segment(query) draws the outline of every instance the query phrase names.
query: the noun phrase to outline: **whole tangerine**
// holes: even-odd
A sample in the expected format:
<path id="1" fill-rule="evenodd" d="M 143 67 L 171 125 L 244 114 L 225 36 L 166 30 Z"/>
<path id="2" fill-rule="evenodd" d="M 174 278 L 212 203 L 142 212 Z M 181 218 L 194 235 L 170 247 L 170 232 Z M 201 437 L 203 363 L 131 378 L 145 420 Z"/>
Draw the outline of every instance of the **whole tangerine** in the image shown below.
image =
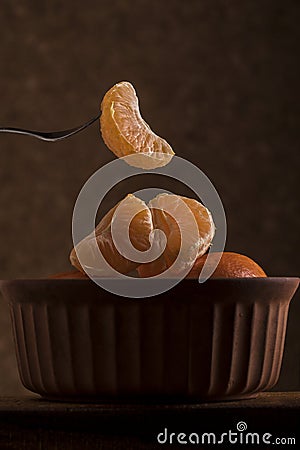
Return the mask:
<path id="1" fill-rule="evenodd" d="M 231 252 L 223 252 L 220 260 L 216 268 L 211 277 L 214 278 L 232 278 L 255 277 L 265 277 L 267 276 L 263 269 L 252 259 L 244 255 Z M 207 253 L 197 259 L 191 270 L 187 276 L 187 278 L 198 278 L 203 267 L 207 259 Z M 219 251 L 214 253 L 210 253 L 210 261 L 207 263 L 210 265 L 214 264 L 215 260 L 220 257 Z"/>

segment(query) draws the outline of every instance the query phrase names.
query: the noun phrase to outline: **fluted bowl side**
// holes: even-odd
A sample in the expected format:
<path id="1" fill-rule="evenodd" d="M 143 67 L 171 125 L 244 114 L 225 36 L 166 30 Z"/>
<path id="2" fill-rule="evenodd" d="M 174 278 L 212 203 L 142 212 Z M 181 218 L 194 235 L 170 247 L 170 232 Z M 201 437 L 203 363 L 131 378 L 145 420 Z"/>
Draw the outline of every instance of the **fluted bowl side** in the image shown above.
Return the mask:
<path id="1" fill-rule="evenodd" d="M 10 306 L 16 353 L 21 380 L 26 388 L 48 398 L 113 400 L 132 399 L 183 400 L 190 401 L 242 398 L 270 389 L 276 384 L 280 371 L 284 346 L 289 303 L 299 283 L 298 278 L 244 278 L 240 279 L 211 279 L 203 284 L 191 279 L 184 280 L 170 291 L 151 298 L 135 299 L 116 296 L 104 290 L 89 280 L 75 279 L 15 280 L 1 282 L 1 289 Z"/>

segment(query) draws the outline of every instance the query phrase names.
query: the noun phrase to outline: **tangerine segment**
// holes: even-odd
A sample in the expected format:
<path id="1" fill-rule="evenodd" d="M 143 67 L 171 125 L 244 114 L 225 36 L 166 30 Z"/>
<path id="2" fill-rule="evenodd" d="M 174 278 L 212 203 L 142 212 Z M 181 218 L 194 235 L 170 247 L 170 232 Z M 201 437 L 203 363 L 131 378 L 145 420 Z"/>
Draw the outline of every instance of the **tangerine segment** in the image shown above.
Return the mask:
<path id="1" fill-rule="evenodd" d="M 147 278 L 162 274 L 164 271 L 168 269 L 168 266 L 164 255 L 162 255 L 154 261 L 152 262 L 142 264 L 138 266 L 136 270 L 137 270 L 139 277 L 143 278 Z"/>
<path id="2" fill-rule="evenodd" d="M 126 159 L 129 165 L 145 169 L 152 169 L 163 166 L 169 163 L 172 158 L 174 153 L 171 147 L 165 140 L 154 133 L 149 126 L 143 119 L 140 112 L 138 99 L 134 87 L 128 82 L 120 82 L 113 86 L 105 95 L 101 104 L 101 109 L 100 126 L 103 139 L 108 148 L 117 156 L 121 157 L 133 155 Z"/>
<path id="3" fill-rule="evenodd" d="M 183 262 L 185 266 L 193 264 L 196 258 L 204 254 L 210 245 L 215 232 L 215 228 L 211 214 L 206 207 L 196 200 L 172 194 L 160 194 L 148 203 L 152 212 L 154 225 L 155 227 L 163 230 L 167 238 L 167 247 L 165 251 L 165 257 L 169 268 L 178 256 L 180 249 L 182 249 L 184 261 Z M 184 238 L 181 234 L 185 232 Z M 189 211 L 192 213 L 190 216 Z"/>
<path id="4" fill-rule="evenodd" d="M 107 276 L 111 275 L 111 271 L 101 259 L 98 248 L 108 264 L 119 273 L 126 274 L 138 267 L 138 263 L 131 261 L 120 254 L 117 250 L 113 240 L 111 226 L 113 220 L 117 220 L 118 228 L 122 231 L 127 223 L 128 218 L 128 214 L 133 218 L 129 227 L 129 236 L 132 244 L 138 251 L 145 251 L 150 247 L 149 236 L 153 228 L 152 219 L 151 214 L 146 204 L 141 200 L 130 194 L 127 196 L 107 213 L 100 222 L 95 230 L 96 240 L 93 233 L 80 242 L 71 252 L 70 257 L 72 265 L 82 272 L 85 272 L 84 267 L 91 269 L 94 275 L 101 276 Z M 121 203 L 124 208 L 118 209 L 119 213 L 115 214 L 117 208 Z M 80 258 L 79 262 L 78 253 Z M 81 262 L 84 263 L 83 267 Z"/>
<path id="5" fill-rule="evenodd" d="M 88 276 L 80 271 L 77 270 L 75 271 L 66 272 L 62 273 L 58 273 L 53 275 L 48 276 L 47 278 L 54 279 L 89 279 Z"/>
<path id="6" fill-rule="evenodd" d="M 229 278 L 252 277 L 265 277 L 267 276 L 263 269 L 254 261 L 248 257 L 237 253 L 229 252 L 223 252 L 220 260 L 211 278 Z M 187 278 L 198 278 L 203 267 L 207 259 L 207 254 L 198 258 L 195 263 Z M 208 261 L 208 265 L 211 266 L 214 262 L 220 255 L 220 253 L 211 253 Z"/>

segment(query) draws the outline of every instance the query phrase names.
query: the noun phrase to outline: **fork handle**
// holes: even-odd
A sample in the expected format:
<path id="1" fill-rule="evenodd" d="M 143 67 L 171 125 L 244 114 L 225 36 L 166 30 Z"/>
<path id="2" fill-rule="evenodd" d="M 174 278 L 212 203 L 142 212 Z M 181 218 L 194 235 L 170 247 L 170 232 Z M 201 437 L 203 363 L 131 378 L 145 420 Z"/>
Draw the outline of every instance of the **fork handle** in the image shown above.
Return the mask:
<path id="1" fill-rule="evenodd" d="M 86 123 L 77 127 L 71 129 L 59 131 L 48 132 L 44 132 L 24 129 L 11 127 L 0 127 L 0 132 L 28 135 L 36 138 L 41 140 L 53 142 L 69 137 L 81 131 L 86 128 L 99 119 L 100 115 L 99 113 L 97 116 L 91 119 Z"/>

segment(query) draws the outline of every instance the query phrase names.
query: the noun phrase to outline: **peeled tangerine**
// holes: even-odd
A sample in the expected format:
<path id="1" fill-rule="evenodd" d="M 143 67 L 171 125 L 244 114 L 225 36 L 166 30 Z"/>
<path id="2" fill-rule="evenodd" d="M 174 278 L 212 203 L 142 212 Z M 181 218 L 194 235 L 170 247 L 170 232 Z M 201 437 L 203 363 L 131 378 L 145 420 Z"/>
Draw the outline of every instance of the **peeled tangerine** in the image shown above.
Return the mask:
<path id="1" fill-rule="evenodd" d="M 134 87 L 128 82 L 120 82 L 113 86 L 105 95 L 101 104 L 101 109 L 102 113 L 100 119 L 101 132 L 104 141 L 108 148 L 118 157 L 131 156 L 125 160 L 129 165 L 145 169 L 152 169 L 163 166 L 169 163 L 172 158 L 174 153 L 171 147 L 165 140 L 154 133 L 149 126 L 143 119 L 140 112 L 138 99 Z"/>
<path id="2" fill-rule="evenodd" d="M 106 214 L 95 229 L 96 240 L 93 234 L 89 235 L 72 250 L 70 257 L 72 265 L 84 273 L 86 268 L 92 270 L 94 276 L 110 276 L 111 272 L 99 256 L 98 248 L 109 265 L 119 273 L 126 274 L 137 268 L 140 276 L 145 277 L 153 276 L 164 271 L 172 265 L 180 252 L 180 269 L 191 269 L 197 257 L 204 254 L 210 245 L 213 238 L 215 229 L 211 214 L 202 204 L 195 200 L 171 194 L 160 194 L 148 203 L 149 205 L 133 195 L 128 195 Z M 150 251 L 151 246 L 162 250 L 161 256 L 155 258 L 152 262 L 140 264 L 137 260 L 128 258 L 128 242 L 126 234 L 129 225 L 129 236 L 133 249 L 142 252 Z M 163 231 L 166 237 L 166 248 L 162 246 L 161 238 L 153 233 L 156 228 Z"/>

